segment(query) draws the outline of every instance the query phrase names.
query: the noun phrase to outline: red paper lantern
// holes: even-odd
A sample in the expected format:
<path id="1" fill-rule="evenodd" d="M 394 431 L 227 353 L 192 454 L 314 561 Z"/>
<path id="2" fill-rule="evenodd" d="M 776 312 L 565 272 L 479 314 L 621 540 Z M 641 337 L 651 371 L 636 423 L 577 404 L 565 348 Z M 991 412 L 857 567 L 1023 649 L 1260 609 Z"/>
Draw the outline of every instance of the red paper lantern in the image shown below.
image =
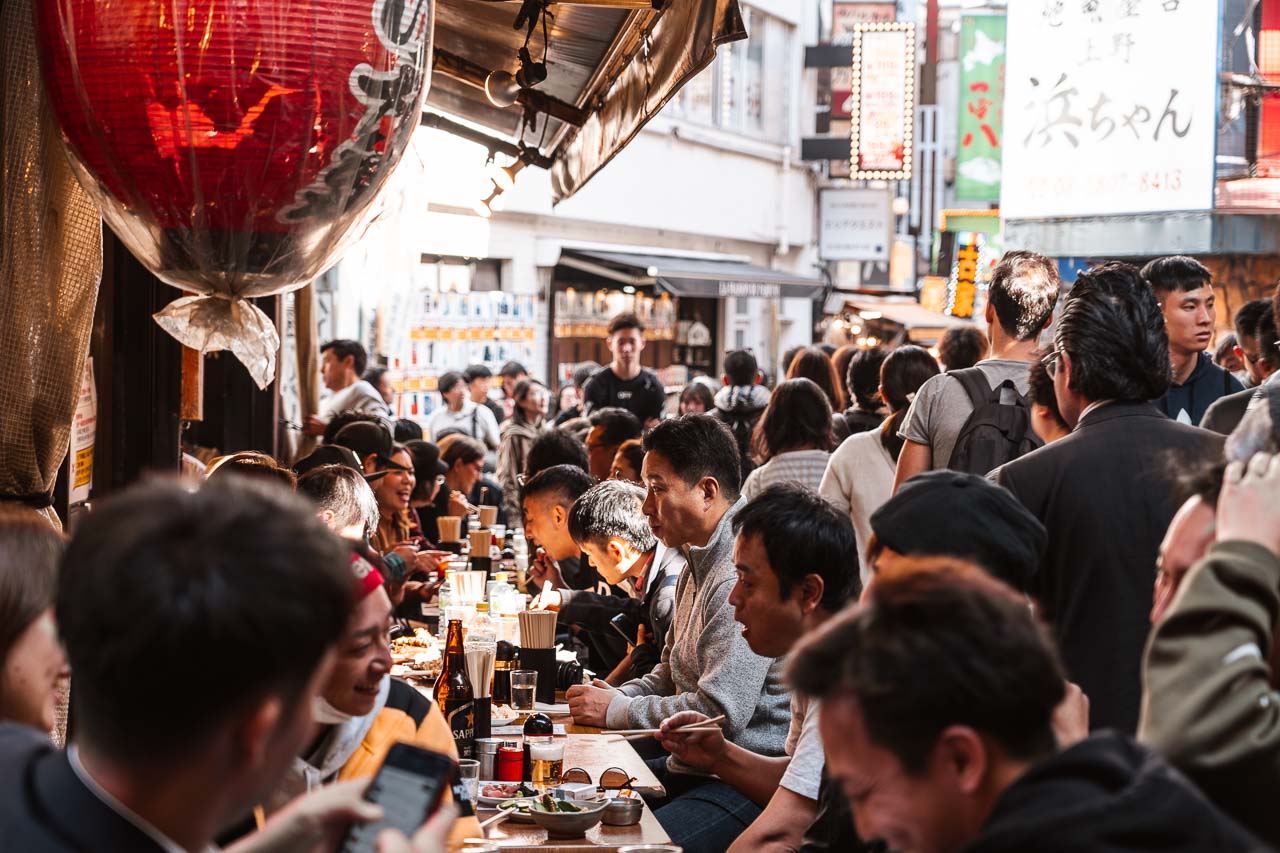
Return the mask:
<path id="1" fill-rule="evenodd" d="M 430 71 L 434 0 L 43 0 L 35 4 L 44 84 L 77 175 L 98 203 L 104 219 L 148 268 L 167 283 L 200 296 L 177 300 L 155 318 L 184 344 L 203 350 L 232 349 L 264 388 L 273 375 L 278 336 L 267 317 L 243 299 L 284 292 L 306 284 L 328 268 L 373 212 L 372 202 L 406 148 L 419 119 Z"/>

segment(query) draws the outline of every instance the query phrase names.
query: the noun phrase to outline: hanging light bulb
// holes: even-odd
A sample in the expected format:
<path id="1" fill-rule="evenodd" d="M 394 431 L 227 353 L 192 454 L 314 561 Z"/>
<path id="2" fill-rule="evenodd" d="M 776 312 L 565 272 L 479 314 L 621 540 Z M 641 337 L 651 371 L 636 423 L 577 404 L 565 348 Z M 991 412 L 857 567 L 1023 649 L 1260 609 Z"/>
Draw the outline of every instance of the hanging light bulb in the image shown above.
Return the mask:
<path id="1" fill-rule="evenodd" d="M 490 198 L 488 201 L 488 207 L 493 212 L 501 212 L 505 207 L 505 197 L 499 189 Z"/>
<path id="2" fill-rule="evenodd" d="M 485 78 L 484 89 L 487 98 L 495 107 L 506 108 L 515 104 L 521 88 L 513 75 L 506 71 L 496 70 L 489 73 Z"/>
<path id="3" fill-rule="evenodd" d="M 473 211 L 479 216 L 487 219 L 491 217 L 492 212 L 488 201 L 484 199 L 477 199 L 472 206 Z"/>

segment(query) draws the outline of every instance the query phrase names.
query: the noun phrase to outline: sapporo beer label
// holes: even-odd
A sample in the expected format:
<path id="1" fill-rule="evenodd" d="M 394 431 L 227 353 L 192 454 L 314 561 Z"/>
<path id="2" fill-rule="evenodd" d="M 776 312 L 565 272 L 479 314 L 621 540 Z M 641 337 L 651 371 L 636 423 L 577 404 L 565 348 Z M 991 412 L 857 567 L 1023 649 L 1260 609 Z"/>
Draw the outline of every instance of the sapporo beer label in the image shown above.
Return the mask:
<path id="1" fill-rule="evenodd" d="M 474 750 L 475 724 L 474 702 L 469 700 L 459 702 L 445 701 L 445 715 L 454 740 L 459 758 L 472 758 Z"/>

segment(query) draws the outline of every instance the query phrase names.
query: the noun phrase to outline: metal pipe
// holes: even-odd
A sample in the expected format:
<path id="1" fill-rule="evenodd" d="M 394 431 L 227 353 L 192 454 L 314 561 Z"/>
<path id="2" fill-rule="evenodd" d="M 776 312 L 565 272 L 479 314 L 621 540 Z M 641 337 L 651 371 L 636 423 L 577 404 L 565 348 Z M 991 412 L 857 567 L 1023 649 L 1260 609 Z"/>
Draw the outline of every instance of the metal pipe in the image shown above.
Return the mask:
<path id="1" fill-rule="evenodd" d="M 549 170 L 553 164 L 553 159 L 544 155 L 537 149 L 518 145 L 509 141 L 460 124 L 436 113 L 423 111 L 420 122 L 422 126 L 443 131 L 483 146 L 495 153 L 500 153 L 513 158 L 523 163 Z"/>

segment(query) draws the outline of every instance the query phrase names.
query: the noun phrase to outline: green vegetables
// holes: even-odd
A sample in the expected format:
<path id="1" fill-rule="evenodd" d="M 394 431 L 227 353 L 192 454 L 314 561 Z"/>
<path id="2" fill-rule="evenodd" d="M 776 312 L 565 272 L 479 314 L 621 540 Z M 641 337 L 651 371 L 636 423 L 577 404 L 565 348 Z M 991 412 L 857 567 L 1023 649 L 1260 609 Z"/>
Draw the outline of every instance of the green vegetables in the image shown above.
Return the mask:
<path id="1" fill-rule="evenodd" d="M 543 794 L 541 798 L 534 804 L 534 808 L 542 812 L 558 812 L 575 813 L 584 811 L 580 807 L 566 800 L 558 800 L 554 798 L 549 794 Z"/>

